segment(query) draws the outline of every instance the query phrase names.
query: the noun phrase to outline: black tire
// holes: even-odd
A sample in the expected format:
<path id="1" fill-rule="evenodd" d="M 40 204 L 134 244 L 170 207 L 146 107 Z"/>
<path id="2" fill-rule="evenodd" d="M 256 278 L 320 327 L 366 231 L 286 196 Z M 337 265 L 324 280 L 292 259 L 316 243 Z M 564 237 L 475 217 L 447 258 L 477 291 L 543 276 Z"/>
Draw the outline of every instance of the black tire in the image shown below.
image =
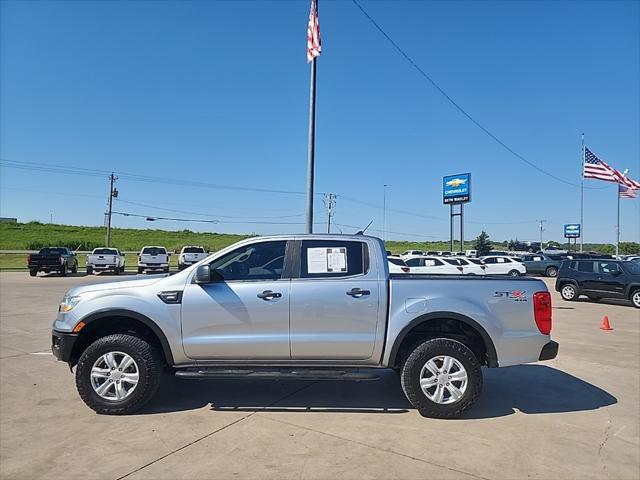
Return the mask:
<path id="1" fill-rule="evenodd" d="M 86 274 L 88 275 L 92 275 L 93 273 L 93 267 L 89 266 L 87 266 L 86 269 Z"/>
<path id="2" fill-rule="evenodd" d="M 113 273 L 114 275 L 118 275 L 120 272 L 120 268 L 116 266 L 117 267 L 114 267 Z"/>
<path id="3" fill-rule="evenodd" d="M 514 269 L 514 270 L 509 271 L 508 275 L 511 276 L 516 277 L 520 276 L 520 272 Z"/>
<path id="4" fill-rule="evenodd" d="M 67 275 L 67 265 L 62 265 L 60 270 L 60 274 L 62 277 L 66 277 Z"/>
<path id="5" fill-rule="evenodd" d="M 640 308 L 640 289 L 636 289 L 630 293 L 630 299 L 634 307 L 639 308 Z"/>
<path id="6" fill-rule="evenodd" d="M 33 277 L 37 276 L 38 271 L 35 269 L 30 269 L 29 273 L 31 277 Z"/>
<path id="7" fill-rule="evenodd" d="M 169 267 L 165 268 L 164 271 L 163 269 L 164 273 L 169 273 L 170 271 Z"/>
<path id="8" fill-rule="evenodd" d="M 460 416 L 476 402 L 482 390 L 483 380 L 480 363 L 470 349 L 463 344 L 454 340 L 440 338 L 427 341 L 417 346 L 405 361 L 401 373 L 401 384 L 407 398 L 422 416 L 434 418 L 455 418 Z M 436 403 L 427 397 L 420 386 L 421 372 L 427 361 L 441 355 L 445 355 L 453 358 L 462 364 L 467 373 L 467 382 L 466 389 L 460 399 L 447 404 Z"/>
<path id="9" fill-rule="evenodd" d="M 545 275 L 548 277 L 556 277 L 558 273 L 558 268 L 553 266 L 549 267 L 545 270 Z"/>
<path id="10" fill-rule="evenodd" d="M 569 283 L 561 286 L 560 289 L 560 293 L 562 298 L 567 301 L 573 301 L 577 300 L 579 295 L 577 287 L 574 285 Z"/>
<path id="11" fill-rule="evenodd" d="M 78 264 L 76 263 L 71 269 L 71 273 L 76 274 L 78 270 Z"/>
<path id="12" fill-rule="evenodd" d="M 138 267 L 138 271 L 137 269 L 138 274 L 142 274 L 144 271 L 144 269 L 140 267 Z"/>
<path id="13" fill-rule="evenodd" d="M 76 386 L 80 396 L 87 406 L 99 414 L 122 415 L 133 413 L 141 408 L 151 399 L 158 389 L 163 369 L 162 357 L 154 347 L 141 338 L 125 334 L 115 334 L 98 339 L 86 348 L 79 359 L 76 371 Z M 91 371 L 94 364 L 101 356 L 110 352 L 123 352 L 130 356 L 136 362 L 139 373 L 139 380 L 133 392 L 123 400 L 108 400 L 97 394 L 91 383 Z"/>
<path id="14" fill-rule="evenodd" d="M 125 273 L 125 265 L 124 265 L 120 267 L 120 271 L 121 273 Z"/>

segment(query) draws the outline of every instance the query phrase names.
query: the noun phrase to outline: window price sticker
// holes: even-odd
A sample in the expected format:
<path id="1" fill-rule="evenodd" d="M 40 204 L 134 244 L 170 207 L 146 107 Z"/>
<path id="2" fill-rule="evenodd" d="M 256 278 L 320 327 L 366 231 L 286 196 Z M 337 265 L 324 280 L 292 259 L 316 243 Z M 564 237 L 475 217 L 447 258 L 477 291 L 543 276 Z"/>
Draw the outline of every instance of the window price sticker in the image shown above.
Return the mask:
<path id="1" fill-rule="evenodd" d="M 347 258 L 346 247 L 337 247 L 335 248 L 309 248 L 307 251 L 307 261 L 308 273 L 342 273 L 347 271 Z"/>

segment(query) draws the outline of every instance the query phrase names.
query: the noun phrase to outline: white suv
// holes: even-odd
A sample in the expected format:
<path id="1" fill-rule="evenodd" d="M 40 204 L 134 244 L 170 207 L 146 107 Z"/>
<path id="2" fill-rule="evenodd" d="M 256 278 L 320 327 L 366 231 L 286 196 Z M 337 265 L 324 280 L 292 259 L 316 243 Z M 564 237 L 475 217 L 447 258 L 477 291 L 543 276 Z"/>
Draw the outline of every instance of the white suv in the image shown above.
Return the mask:
<path id="1" fill-rule="evenodd" d="M 482 262 L 486 267 L 485 271 L 486 275 L 501 275 L 520 276 L 526 274 L 526 266 L 511 257 L 505 256 L 486 256 L 481 258 Z"/>

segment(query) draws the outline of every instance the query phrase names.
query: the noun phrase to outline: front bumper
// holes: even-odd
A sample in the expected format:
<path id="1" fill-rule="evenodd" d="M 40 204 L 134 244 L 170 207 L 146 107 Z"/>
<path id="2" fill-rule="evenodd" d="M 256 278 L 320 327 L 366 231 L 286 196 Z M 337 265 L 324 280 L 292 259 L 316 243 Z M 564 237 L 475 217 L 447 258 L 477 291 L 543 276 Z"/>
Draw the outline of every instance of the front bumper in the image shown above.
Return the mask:
<path id="1" fill-rule="evenodd" d="M 542 349 L 538 361 L 550 360 L 556 358 L 558 352 L 559 346 L 558 342 L 551 341 L 544 345 Z"/>
<path id="2" fill-rule="evenodd" d="M 78 334 L 75 333 L 61 332 L 52 329 L 52 354 L 57 358 L 55 359 L 69 363 L 71 359 L 73 348 L 78 338 Z"/>

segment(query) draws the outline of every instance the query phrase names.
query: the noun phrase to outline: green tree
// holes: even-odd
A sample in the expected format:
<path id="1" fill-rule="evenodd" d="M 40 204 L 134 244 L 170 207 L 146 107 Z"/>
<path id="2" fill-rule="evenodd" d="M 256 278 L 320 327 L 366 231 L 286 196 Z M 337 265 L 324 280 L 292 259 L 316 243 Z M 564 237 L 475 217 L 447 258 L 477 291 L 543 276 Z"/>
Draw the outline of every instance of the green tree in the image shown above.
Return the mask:
<path id="1" fill-rule="evenodd" d="M 476 238 L 475 243 L 475 248 L 477 252 L 477 256 L 483 256 L 488 254 L 492 247 L 491 240 L 490 242 L 489 235 L 483 230 L 480 235 Z"/>
<path id="2" fill-rule="evenodd" d="M 620 252 L 620 254 L 625 254 L 627 255 L 632 254 L 636 254 L 640 253 L 640 244 L 636 242 L 620 242 L 619 246 Z"/>

